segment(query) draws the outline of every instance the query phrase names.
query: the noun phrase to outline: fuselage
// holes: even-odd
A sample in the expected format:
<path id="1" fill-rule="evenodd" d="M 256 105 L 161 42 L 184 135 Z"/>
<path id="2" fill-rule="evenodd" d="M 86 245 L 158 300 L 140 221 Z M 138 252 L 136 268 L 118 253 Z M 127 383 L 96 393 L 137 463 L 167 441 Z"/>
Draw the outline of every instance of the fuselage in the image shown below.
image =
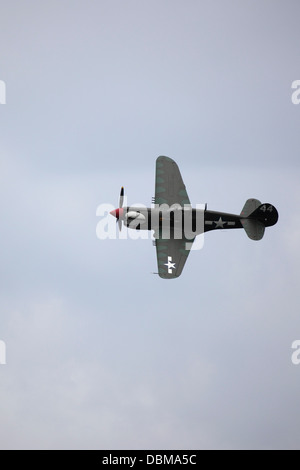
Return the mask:
<path id="1" fill-rule="evenodd" d="M 169 230 L 181 233 L 188 233 L 192 235 L 190 238 L 205 232 L 218 229 L 232 229 L 243 228 L 241 221 L 244 217 L 237 215 L 215 211 L 211 211 L 202 209 L 194 209 L 190 207 L 184 207 L 178 206 L 166 209 L 162 206 L 156 206 L 151 208 L 139 207 L 125 207 L 112 212 L 115 217 L 121 218 L 125 226 L 132 229 L 139 230 L 162 230 L 164 231 Z"/>

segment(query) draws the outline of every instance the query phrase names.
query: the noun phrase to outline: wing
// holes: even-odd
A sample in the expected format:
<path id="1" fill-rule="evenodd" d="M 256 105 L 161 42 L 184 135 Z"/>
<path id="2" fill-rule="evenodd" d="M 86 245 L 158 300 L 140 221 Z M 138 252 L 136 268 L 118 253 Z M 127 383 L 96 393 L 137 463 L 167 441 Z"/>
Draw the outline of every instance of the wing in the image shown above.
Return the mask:
<path id="1" fill-rule="evenodd" d="M 170 207 L 174 204 L 179 204 L 182 206 L 191 204 L 177 164 L 171 159 L 167 157 L 161 156 L 156 159 L 156 171 L 155 194 L 155 203 L 160 205 L 163 204 L 168 204 Z"/>
<path id="2" fill-rule="evenodd" d="M 180 276 L 182 272 L 187 259 L 194 240 L 188 240 L 184 238 L 180 239 L 167 239 L 158 238 L 156 241 L 156 248 L 158 268 L 158 273 L 161 278 L 168 279 L 172 279 L 176 278 Z"/>

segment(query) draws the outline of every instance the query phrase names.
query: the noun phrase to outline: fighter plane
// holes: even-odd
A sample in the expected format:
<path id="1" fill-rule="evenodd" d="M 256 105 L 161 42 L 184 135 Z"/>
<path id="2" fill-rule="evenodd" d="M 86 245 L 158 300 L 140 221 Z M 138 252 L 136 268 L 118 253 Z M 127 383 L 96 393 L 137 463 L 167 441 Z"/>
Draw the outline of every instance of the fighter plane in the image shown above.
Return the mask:
<path id="1" fill-rule="evenodd" d="M 255 240 L 262 240 L 266 228 L 275 225 L 278 220 L 278 213 L 275 207 L 269 203 L 262 204 L 258 199 L 247 199 L 240 215 L 207 210 L 207 204 L 204 209 L 192 208 L 180 171 L 175 161 L 165 156 L 159 156 L 156 161 L 155 197 L 153 199 L 154 207 L 149 208 L 143 207 L 123 207 L 124 199 L 124 187 L 121 188 L 119 203 L 119 208 L 110 212 L 117 220 L 120 230 L 122 229 L 122 223 L 129 228 L 136 230 L 154 230 L 158 269 L 158 275 L 164 279 L 171 279 L 178 278 L 182 272 L 196 236 L 202 233 L 214 230 L 237 229 L 243 228 L 250 239 Z"/>

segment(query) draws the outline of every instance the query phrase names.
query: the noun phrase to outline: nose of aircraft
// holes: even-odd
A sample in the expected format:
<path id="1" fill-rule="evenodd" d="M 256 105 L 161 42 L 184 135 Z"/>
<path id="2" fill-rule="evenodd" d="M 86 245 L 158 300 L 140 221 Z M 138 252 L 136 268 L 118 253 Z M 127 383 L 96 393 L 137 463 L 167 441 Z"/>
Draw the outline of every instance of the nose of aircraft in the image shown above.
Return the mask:
<path id="1" fill-rule="evenodd" d="M 123 213 L 123 209 L 116 209 L 112 211 L 111 210 L 110 214 L 118 219 L 121 217 L 122 217 Z"/>

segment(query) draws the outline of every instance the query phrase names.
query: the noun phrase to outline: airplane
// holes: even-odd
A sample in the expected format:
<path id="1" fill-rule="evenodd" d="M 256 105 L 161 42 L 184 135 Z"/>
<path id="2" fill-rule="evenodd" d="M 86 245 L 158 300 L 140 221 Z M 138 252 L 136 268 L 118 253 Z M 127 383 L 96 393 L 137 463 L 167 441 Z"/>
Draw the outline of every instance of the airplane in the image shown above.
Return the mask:
<path id="1" fill-rule="evenodd" d="M 247 200 L 240 215 L 207 210 L 207 204 L 204 209 L 192 208 L 180 171 L 175 161 L 165 156 L 159 156 L 156 161 L 155 197 L 152 199 L 155 206 L 151 208 L 141 207 L 123 207 L 124 199 L 124 187 L 121 188 L 119 203 L 119 207 L 109 213 L 116 218 L 120 231 L 122 227 L 122 223 L 129 228 L 136 230 L 154 230 L 154 234 L 157 258 L 158 274 L 162 279 L 172 279 L 177 278 L 181 275 L 196 236 L 202 233 L 217 230 L 239 229 L 243 228 L 250 239 L 258 241 L 262 239 L 266 228 L 276 224 L 278 220 L 278 211 L 271 203 L 262 204 L 259 200 L 251 198 Z"/>

